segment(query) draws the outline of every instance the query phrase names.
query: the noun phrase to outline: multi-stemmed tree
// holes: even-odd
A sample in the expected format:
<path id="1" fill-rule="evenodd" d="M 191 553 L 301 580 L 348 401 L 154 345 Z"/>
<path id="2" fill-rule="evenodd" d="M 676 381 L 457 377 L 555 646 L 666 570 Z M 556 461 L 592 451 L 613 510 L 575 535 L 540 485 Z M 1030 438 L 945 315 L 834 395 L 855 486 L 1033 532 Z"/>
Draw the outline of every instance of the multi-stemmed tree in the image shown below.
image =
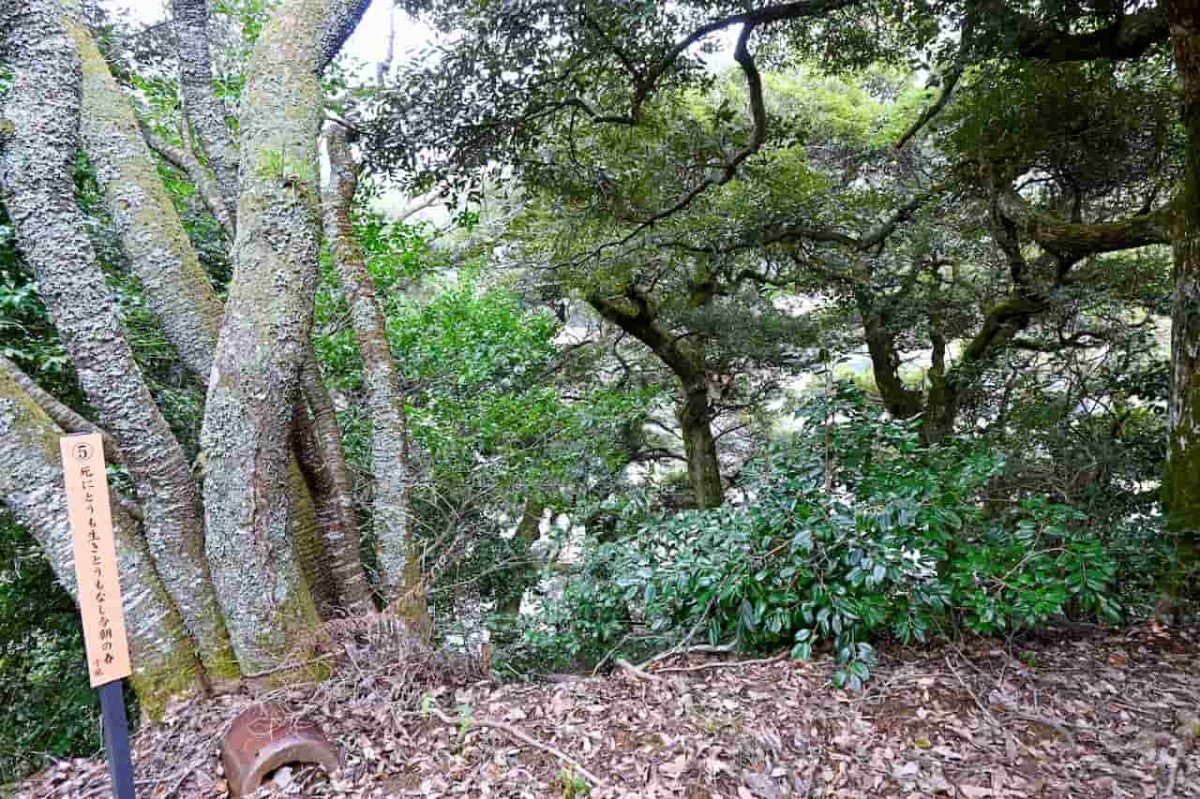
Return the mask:
<path id="1" fill-rule="evenodd" d="M 365 9 L 366 2 L 289 1 L 273 12 L 257 41 L 246 74 L 235 137 L 214 89 L 208 3 L 182 0 L 172 8 L 188 149 L 173 148 L 173 163 L 189 172 L 232 241 L 233 275 L 223 304 L 209 280 L 160 179 L 149 136 L 99 50 L 78 6 L 71 0 L 10 0 L 1 11 L 6 78 L 0 127 L 0 189 L 21 252 L 32 271 L 96 419 L 86 420 L 42 391 L 10 362 L 3 363 L 3 422 L 0 426 L 4 501 L 40 541 L 65 587 L 73 587 L 64 499 L 52 441 L 63 432 L 99 428 L 110 438 L 110 456 L 129 472 L 134 494 L 115 511 L 119 553 L 139 690 L 151 708 L 172 694 L 218 680 L 273 671 L 302 660 L 323 615 L 369 610 L 374 604 L 362 563 L 340 436 L 313 357 L 310 336 L 322 233 L 317 141 L 325 113 L 320 78 Z M 198 468 L 193 469 L 150 394 L 130 348 L 75 198 L 73 167 L 82 149 L 94 167 L 126 261 L 180 360 L 207 392 Z M 417 600 L 402 524 L 376 527 L 381 556 L 383 598 Z M 391 469 L 405 469 L 399 453 Z"/>

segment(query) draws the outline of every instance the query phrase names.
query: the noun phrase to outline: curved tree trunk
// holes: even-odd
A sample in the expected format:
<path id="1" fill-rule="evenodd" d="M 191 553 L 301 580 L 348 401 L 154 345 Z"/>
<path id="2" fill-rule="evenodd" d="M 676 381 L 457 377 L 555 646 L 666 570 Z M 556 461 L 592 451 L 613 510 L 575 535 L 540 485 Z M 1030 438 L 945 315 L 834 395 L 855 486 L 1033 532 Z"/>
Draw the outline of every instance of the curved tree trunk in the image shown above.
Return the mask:
<path id="1" fill-rule="evenodd" d="M 0 498 L 39 543 L 62 586 L 75 598 L 77 588 L 61 463 L 55 452 L 63 432 L 7 372 L 0 372 Z M 203 680 L 193 645 L 178 614 L 162 586 L 134 521 L 117 506 L 112 513 L 126 623 L 134 669 L 133 683 L 145 712 L 153 718 L 158 716 L 171 697 L 201 689 Z"/>
<path id="2" fill-rule="evenodd" d="M 685 339 L 673 335 L 660 324 L 648 298 L 631 286 L 623 299 L 618 301 L 594 295 L 587 299 L 601 316 L 643 343 L 669 368 L 679 381 L 684 395 L 684 400 L 677 412 L 685 445 L 685 452 L 695 504 L 700 508 L 717 507 L 723 503 L 723 486 L 718 455 L 712 428 L 712 408 L 707 392 L 708 378 L 703 350 Z"/>
<path id="3" fill-rule="evenodd" d="M 364 386 L 372 424 L 372 469 L 374 477 L 373 523 L 384 598 L 419 629 L 428 630 L 429 624 L 420 571 L 420 561 L 411 527 L 410 499 L 411 485 L 408 457 L 408 433 L 399 380 L 387 334 L 386 319 L 352 226 L 351 208 L 357 185 L 357 171 L 342 126 L 330 125 L 324 135 L 330 166 L 330 179 L 324 195 L 324 226 L 334 254 L 334 262 L 351 310 L 351 318 L 363 364 Z"/>
<path id="4" fill-rule="evenodd" d="M 871 296 L 864 284 L 855 289 L 855 298 L 872 367 L 872 374 L 881 398 L 889 413 L 896 418 L 905 419 L 915 416 L 923 410 L 921 392 L 909 389 L 904 385 L 899 373 L 900 357 L 896 347 L 895 336 L 888 327 L 884 314 L 877 306 L 875 298 Z M 866 269 L 862 269 L 863 276 L 859 278 L 865 281 Z"/>
<path id="5" fill-rule="evenodd" d="M 40 11 L 26 9 L 20 19 L 31 27 L 16 26 L 12 33 L 7 63 L 15 78 L 4 111 L 13 133 L 5 139 L 0 171 L 0 187 L 16 232 L 17 242 L 38 279 L 39 290 L 64 341 L 84 391 L 105 427 L 115 438 L 144 510 L 145 530 L 161 578 L 195 640 L 200 657 L 214 675 L 228 674 L 234 668 L 228 640 L 205 563 L 198 497 L 187 460 L 148 391 L 127 342 L 74 199 L 73 164 L 77 153 L 81 86 L 80 65 L 57 17 L 52 23 L 40 19 L 48 13 L 58 17 L 58 9 L 42 6 Z"/>
<path id="6" fill-rule="evenodd" d="M 213 576 L 240 664 L 249 671 L 273 668 L 304 652 L 319 619 L 289 541 L 288 444 L 301 367 L 309 341 L 319 250 L 319 195 L 316 145 L 321 118 L 320 47 L 327 9 L 321 0 L 294 0 L 285 3 L 262 31 L 248 74 L 243 104 L 239 200 L 233 278 L 211 372 L 201 442 L 206 455 L 204 489 L 207 545 Z"/>
<path id="7" fill-rule="evenodd" d="M 1182 89 L 1185 141 L 1184 184 L 1174 232 L 1174 289 L 1172 305 L 1172 367 L 1169 406 L 1169 437 L 1168 458 L 1164 483 L 1164 502 L 1169 526 L 1181 534 L 1180 558 L 1183 566 L 1196 559 L 1197 537 L 1200 532 L 1200 3 L 1195 0 L 1172 0 L 1168 5 L 1170 9 L 1170 32 L 1178 78 Z"/>

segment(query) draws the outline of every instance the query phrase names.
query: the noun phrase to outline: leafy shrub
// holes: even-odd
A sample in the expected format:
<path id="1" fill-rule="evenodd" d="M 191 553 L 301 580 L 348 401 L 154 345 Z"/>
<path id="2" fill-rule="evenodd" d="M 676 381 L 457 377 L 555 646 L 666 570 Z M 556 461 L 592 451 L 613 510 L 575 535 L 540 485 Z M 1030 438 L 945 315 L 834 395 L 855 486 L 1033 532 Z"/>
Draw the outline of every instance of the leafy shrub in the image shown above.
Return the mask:
<path id="1" fill-rule="evenodd" d="M 832 396 L 808 402 L 796 411 L 797 432 L 776 443 L 742 474 L 743 501 L 716 509 L 645 520 L 635 535 L 593 548 L 560 597 L 528 631 L 526 640 L 563 660 L 598 655 L 628 638 L 666 643 L 705 634 L 711 643 L 730 642 L 741 648 L 760 649 L 791 645 L 793 656 L 807 659 L 817 647 L 830 647 L 840 665 L 836 680 L 857 688 L 869 674 L 873 639 L 885 634 L 908 644 L 961 629 L 991 635 L 1035 628 L 1063 615 L 1119 621 L 1118 567 L 1112 553 L 1078 510 L 1037 497 L 1023 499 L 1001 513 L 984 501 L 989 481 L 1003 468 L 1003 461 L 984 441 L 964 439 L 923 447 L 916 423 L 883 419 L 863 394 L 844 384 Z"/>
<path id="2" fill-rule="evenodd" d="M 0 516 L 0 785 L 15 779 L 40 767 L 46 758 L 91 754 L 99 747 L 97 704 L 89 684 L 78 616 L 70 597 L 59 586 L 35 542 L 5 513 Z"/>

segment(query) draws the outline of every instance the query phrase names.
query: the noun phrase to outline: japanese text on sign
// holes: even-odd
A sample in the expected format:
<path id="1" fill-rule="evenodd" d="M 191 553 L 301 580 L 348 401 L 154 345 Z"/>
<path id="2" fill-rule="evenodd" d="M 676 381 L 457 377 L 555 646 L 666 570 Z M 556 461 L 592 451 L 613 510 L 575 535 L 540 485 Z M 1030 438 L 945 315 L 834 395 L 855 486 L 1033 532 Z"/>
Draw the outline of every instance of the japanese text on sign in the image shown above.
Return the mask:
<path id="1" fill-rule="evenodd" d="M 128 651 L 107 480 L 100 436 L 96 434 L 66 436 L 60 439 L 70 525 L 72 533 L 79 598 L 91 683 L 93 687 L 130 676 L 131 666 Z"/>

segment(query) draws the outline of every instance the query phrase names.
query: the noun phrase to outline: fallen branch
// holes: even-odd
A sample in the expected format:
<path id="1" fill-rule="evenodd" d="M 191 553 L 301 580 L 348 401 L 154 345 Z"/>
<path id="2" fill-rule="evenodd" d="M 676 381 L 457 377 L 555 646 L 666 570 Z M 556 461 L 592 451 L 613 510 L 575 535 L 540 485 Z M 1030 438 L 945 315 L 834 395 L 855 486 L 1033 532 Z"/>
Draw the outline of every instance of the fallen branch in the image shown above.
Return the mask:
<path id="1" fill-rule="evenodd" d="M 962 687 L 970 696 L 983 715 L 1001 734 L 1006 740 L 1015 746 L 1019 746 L 1032 756 L 1037 757 L 1036 753 L 1030 751 L 1030 747 L 1009 732 L 984 703 L 964 679 L 955 667 L 949 655 L 945 656 L 945 662 L 953 675 Z M 1015 750 L 1011 750 L 1008 754 L 1012 755 Z"/>
<path id="2" fill-rule="evenodd" d="M 606 786 L 606 782 L 588 770 L 576 759 L 556 748 L 535 739 L 526 733 L 506 723 L 473 717 L 466 719 L 452 717 L 435 707 L 430 707 L 427 712 L 445 724 L 458 728 L 474 726 L 482 728 L 493 729 L 504 733 L 515 739 L 549 754 L 555 757 L 572 768 L 597 788 Z"/>
<path id="3" fill-rule="evenodd" d="M 616 659 L 614 662 L 617 667 L 639 680 L 649 682 L 654 682 L 657 678 L 652 674 L 639 667 L 632 664 L 628 661 L 623 659 Z"/>
<path id="4" fill-rule="evenodd" d="M 711 662 L 695 666 L 683 667 L 667 667 L 658 669 L 652 674 L 657 675 L 668 673 L 691 673 L 724 668 L 734 668 L 775 663 L 786 659 L 789 653 L 785 651 L 771 657 L 758 659 Z"/>
<path id="5" fill-rule="evenodd" d="M 645 669 L 652 665 L 677 655 L 700 654 L 728 654 L 734 652 L 734 647 L 733 643 L 716 646 L 706 645 L 686 646 L 687 638 L 681 644 L 662 652 L 639 664 L 639 669 Z"/>

